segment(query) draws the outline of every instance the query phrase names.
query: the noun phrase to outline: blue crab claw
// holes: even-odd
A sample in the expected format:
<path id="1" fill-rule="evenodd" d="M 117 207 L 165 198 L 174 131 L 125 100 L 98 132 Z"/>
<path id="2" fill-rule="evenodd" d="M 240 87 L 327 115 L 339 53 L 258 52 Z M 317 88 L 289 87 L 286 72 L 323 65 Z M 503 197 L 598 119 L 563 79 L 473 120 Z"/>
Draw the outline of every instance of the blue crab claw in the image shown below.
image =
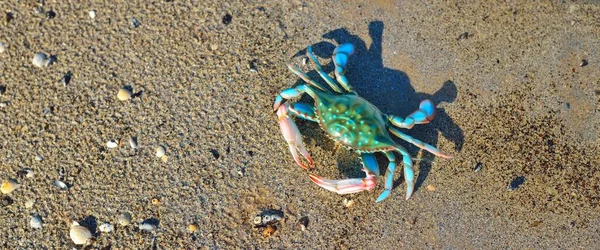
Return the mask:
<path id="1" fill-rule="evenodd" d="M 285 139 L 289 146 L 290 151 L 292 154 L 294 159 L 298 165 L 305 169 L 313 168 L 314 162 L 310 156 L 308 152 L 304 146 L 302 140 L 302 136 L 293 120 L 289 117 L 288 112 L 288 104 L 283 104 L 278 107 L 277 111 L 277 115 L 279 119 L 280 128 Z M 299 156 L 301 153 L 308 162 L 309 162 L 309 166 L 303 163 Z"/>
<path id="2" fill-rule="evenodd" d="M 426 99 L 421 102 L 418 110 L 414 111 L 414 112 L 404 119 L 400 118 L 401 117 L 392 116 L 391 120 L 392 124 L 398 127 L 410 129 L 416 124 L 425 124 L 430 122 L 434 119 L 435 115 L 435 107 L 430 100 Z"/>
<path id="3" fill-rule="evenodd" d="M 360 192 L 366 190 L 372 190 L 376 185 L 376 179 L 375 175 L 370 174 L 367 170 L 363 169 L 368 175 L 363 179 L 357 178 L 341 180 L 332 180 L 321 177 L 314 174 L 310 174 L 309 177 L 314 183 L 328 190 L 335 192 L 339 194 L 347 194 Z"/>

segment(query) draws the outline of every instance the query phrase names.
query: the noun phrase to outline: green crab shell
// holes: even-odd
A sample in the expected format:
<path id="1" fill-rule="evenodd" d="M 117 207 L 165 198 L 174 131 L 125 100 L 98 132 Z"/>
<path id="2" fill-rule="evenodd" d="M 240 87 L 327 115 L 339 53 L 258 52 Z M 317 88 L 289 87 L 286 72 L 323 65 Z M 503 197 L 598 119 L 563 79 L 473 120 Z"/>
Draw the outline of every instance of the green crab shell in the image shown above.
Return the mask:
<path id="1" fill-rule="evenodd" d="M 360 152 L 372 152 L 389 150 L 394 144 L 389 135 L 386 128 L 386 123 L 382 114 L 376 107 L 366 100 L 355 94 L 332 95 L 321 92 L 317 94 L 318 98 L 315 102 L 316 107 L 315 110 L 318 117 L 321 128 L 329 134 L 331 138 L 349 148 L 354 149 Z"/>

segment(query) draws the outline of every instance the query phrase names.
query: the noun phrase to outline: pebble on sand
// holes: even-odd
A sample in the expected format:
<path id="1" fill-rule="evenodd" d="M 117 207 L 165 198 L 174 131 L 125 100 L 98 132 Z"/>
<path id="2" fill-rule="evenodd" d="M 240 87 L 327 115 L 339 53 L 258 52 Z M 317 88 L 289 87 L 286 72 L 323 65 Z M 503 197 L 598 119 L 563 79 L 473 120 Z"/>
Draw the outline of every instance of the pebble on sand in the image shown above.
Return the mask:
<path id="1" fill-rule="evenodd" d="M 130 213 L 126 212 L 119 215 L 118 220 L 120 225 L 121 224 L 122 226 L 126 226 L 130 224 L 132 220 L 132 215 Z"/>

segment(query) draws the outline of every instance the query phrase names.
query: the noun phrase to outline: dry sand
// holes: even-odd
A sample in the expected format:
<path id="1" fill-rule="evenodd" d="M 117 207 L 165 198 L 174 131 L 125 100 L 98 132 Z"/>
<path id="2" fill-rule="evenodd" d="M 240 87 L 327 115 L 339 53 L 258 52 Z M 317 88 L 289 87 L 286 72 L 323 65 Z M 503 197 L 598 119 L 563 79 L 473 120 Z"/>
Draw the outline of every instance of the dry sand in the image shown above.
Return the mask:
<path id="1" fill-rule="evenodd" d="M 75 220 L 92 229 L 97 239 L 91 248 L 116 249 L 139 249 L 155 247 L 162 249 L 359 249 L 596 248 L 600 242 L 600 153 L 600 7 L 597 2 L 545 1 L 501 1 L 482 4 L 404 1 L 290 1 L 189 1 L 68 1 L 45 1 L 42 14 L 36 13 L 37 1 L 1 1 L 0 41 L 7 44 L 7 51 L 0 54 L 0 85 L 7 87 L 0 100 L 7 105 L 0 108 L 0 179 L 16 178 L 23 186 L 3 198 L 0 214 L 0 249 L 65 249 L 74 247 L 69 237 L 67 220 Z M 302 66 L 300 54 L 312 43 L 327 71 L 333 70 L 329 58 L 336 44 L 351 42 L 358 48 L 350 61 L 347 76 L 358 92 L 386 113 L 407 116 L 423 98 L 431 98 L 439 108 L 435 121 L 406 132 L 455 156 L 452 160 L 438 159 L 403 142 L 417 160 L 418 188 L 410 200 L 404 201 L 405 185 L 401 171 L 397 171 L 392 197 L 378 204 L 373 203 L 382 190 L 381 183 L 375 191 L 341 196 L 312 184 L 306 171 L 294 164 L 270 107 L 277 92 L 301 82 L 284 66 L 287 60 Z M 318 168 L 312 172 L 332 178 L 361 176 L 357 154 L 335 147 L 315 123 L 297 121 Z M 287 218 L 272 237 L 264 238 L 261 229 L 253 228 L 252 219 L 264 209 L 281 209 Z M 149 218 L 159 222 L 158 229 L 151 233 L 117 225 L 117 216 L 124 211 L 132 212 L 135 224 Z M 57 62 L 43 69 L 32 66 L 31 59 L 39 51 L 56 56 Z M 122 86 L 130 86 L 138 96 L 122 103 L 115 96 Z M 39 213 L 44 223 L 42 230 L 29 228 L 29 217 Z M 309 217 L 308 229 L 302 233 L 294 224 L 301 215 Z M 100 233 L 97 227 L 105 221 L 117 226 L 113 233 Z M 166 147 L 167 162 L 153 156 L 158 144 Z M 62 192 L 51 183 L 61 177 L 71 188 Z M 138 136 L 140 148 L 133 151 L 126 141 L 129 136 Z M 108 140 L 126 140 L 121 148 L 107 149 Z M 66 87 L 58 82 L 68 70 L 74 75 Z M 17 177 L 24 167 L 36 172 L 33 178 Z M 525 182 L 510 192 L 509 183 L 519 177 Z M 188 233 L 188 223 L 198 223 L 198 232 Z M 343 206 L 344 198 L 356 202 L 350 209 Z M 55 18 L 45 19 L 49 9 L 55 12 Z M 32 208 L 25 208 L 27 200 L 36 200 Z M 478 162 L 484 165 L 479 172 L 472 171 Z M 97 10 L 95 19 L 89 18 L 89 10 Z M 141 24 L 134 28 L 133 17 Z M 589 65 L 579 67 L 584 58 Z M 159 198 L 158 207 L 150 201 Z"/>

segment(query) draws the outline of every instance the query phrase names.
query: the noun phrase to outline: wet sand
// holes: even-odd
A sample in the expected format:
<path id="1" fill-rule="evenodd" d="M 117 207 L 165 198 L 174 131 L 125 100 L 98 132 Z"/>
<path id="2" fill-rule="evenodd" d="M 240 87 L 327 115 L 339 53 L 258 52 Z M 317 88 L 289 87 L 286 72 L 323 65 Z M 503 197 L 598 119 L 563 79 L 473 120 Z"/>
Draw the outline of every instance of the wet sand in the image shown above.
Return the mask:
<path id="1" fill-rule="evenodd" d="M 69 221 L 77 221 L 94 231 L 93 249 L 362 249 L 595 248 L 600 241 L 600 50 L 600 5 L 591 1 L 526 3 L 499 2 L 479 4 L 402 1 L 357 1 L 277 2 L 245 0 L 230 3 L 166 1 L 114 1 L 64 4 L 48 0 L 36 14 L 37 1 L 1 1 L 2 19 L 0 42 L 7 44 L 7 51 L 0 54 L 0 86 L 7 87 L 0 100 L 0 179 L 16 178 L 22 187 L 3 197 L 0 218 L 0 249 L 62 249 L 75 247 L 69 237 Z M 451 160 L 441 159 L 397 139 L 416 158 L 417 189 L 410 200 L 404 200 L 405 186 L 402 171 L 397 170 L 391 197 L 380 203 L 374 203 L 382 190 L 382 180 L 374 191 L 341 196 L 314 185 L 308 177 L 309 172 L 294 164 L 271 108 L 275 96 L 283 89 L 303 83 L 284 66 L 290 60 L 322 83 L 310 64 L 302 65 L 302 54 L 311 43 L 327 72 L 332 72 L 331 53 L 337 44 L 351 42 L 357 49 L 348 66 L 347 77 L 357 92 L 386 113 L 405 117 L 417 108 L 422 99 L 430 99 L 438 106 L 436 120 L 405 132 L 454 156 Z M 312 173 L 334 179 L 363 176 L 357 153 L 336 147 L 314 122 L 296 121 L 317 167 Z M 254 216 L 266 209 L 282 210 L 286 215 L 274 235 L 266 238 L 253 224 Z M 30 62 L 37 51 L 56 56 L 56 63 L 40 69 Z M 115 97 L 122 86 L 132 87 L 135 97 L 127 102 Z M 135 225 L 121 226 L 116 220 L 121 212 L 132 212 Z M 158 228 L 149 233 L 134 226 L 148 219 L 158 222 Z M 29 227 L 31 214 L 40 214 L 44 224 L 42 230 Z M 310 218 L 305 232 L 294 225 L 302 215 Z M 115 232 L 99 233 L 98 224 L 113 223 Z M 166 161 L 154 156 L 157 145 L 166 147 Z M 105 145 L 108 140 L 124 140 L 123 146 L 112 149 Z M 130 136 L 137 136 L 140 148 L 132 150 L 127 141 Z M 70 186 L 65 192 L 52 185 L 59 178 Z M 19 177 L 19 170 L 32 168 L 35 177 Z M 64 87 L 60 80 L 69 71 L 73 77 Z M 198 223 L 197 232 L 188 232 L 189 223 Z M 350 208 L 343 206 L 344 198 L 355 202 Z M 382 169 L 388 164 L 382 154 L 379 162 Z M 31 208 L 24 206 L 28 200 L 36 201 Z M 57 16 L 45 18 L 50 9 Z M 97 10 L 94 20 L 87 12 Z M 311 104 L 310 97 L 299 100 Z"/>

